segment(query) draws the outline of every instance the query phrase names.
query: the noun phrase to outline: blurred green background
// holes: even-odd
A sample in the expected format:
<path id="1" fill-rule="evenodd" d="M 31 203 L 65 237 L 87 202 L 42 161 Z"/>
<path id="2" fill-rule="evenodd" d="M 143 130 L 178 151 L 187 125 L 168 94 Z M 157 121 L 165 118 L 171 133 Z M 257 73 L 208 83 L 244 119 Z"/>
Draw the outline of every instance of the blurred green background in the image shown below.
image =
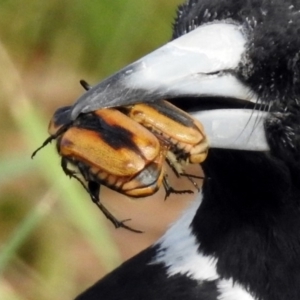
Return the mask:
<path id="1" fill-rule="evenodd" d="M 154 201 L 149 204 L 146 212 L 137 211 L 131 219 L 150 219 L 148 234 L 138 235 L 115 229 L 104 219 L 77 182 L 69 181 L 60 168 L 60 162 L 53 145 L 45 148 L 31 161 L 30 154 L 47 138 L 47 124 L 56 108 L 73 103 L 83 92 L 78 80 L 85 79 L 92 85 L 169 40 L 176 7 L 182 1 L 176 0 L 50 0 L 46 1 L 34 0 L 0 0 L 0 126 L 1 135 L 0 168 L 0 299 L 72 299 L 81 291 L 136 252 L 145 247 L 159 236 L 163 229 L 156 224 L 159 215 L 155 215 L 154 225 L 151 220 L 157 212 L 151 211 Z M 134 203 L 117 202 L 115 213 L 128 209 L 134 211 Z M 169 210 L 180 211 L 181 205 L 176 199 L 168 202 L 174 207 Z M 106 190 L 103 197 L 116 199 L 120 196 Z M 168 224 L 170 218 L 163 215 L 161 219 Z"/>

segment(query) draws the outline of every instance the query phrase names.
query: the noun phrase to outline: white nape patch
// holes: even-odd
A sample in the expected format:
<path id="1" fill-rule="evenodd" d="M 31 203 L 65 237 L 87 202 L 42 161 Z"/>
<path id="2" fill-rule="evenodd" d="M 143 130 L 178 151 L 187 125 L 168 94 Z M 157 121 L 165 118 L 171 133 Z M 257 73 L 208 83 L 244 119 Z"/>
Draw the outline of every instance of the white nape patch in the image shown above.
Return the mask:
<path id="1" fill-rule="evenodd" d="M 149 264 L 164 264 L 167 269 L 167 274 L 169 277 L 177 274 L 185 275 L 194 280 L 198 280 L 200 285 L 204 281 L 210 281 L 217 280 L 217 288 L 219 293 L 218 300 L 257 300 L 241 285 L 237 283 L 234 283 L 232 279 L 221 279 L 216 267 L 217 263 L 217 258 L 210 256 L 205 256 L 198 250 L 199 244 L 191 230 L 190 225 L 195 216 L 197 210 L 201 204 L 202 200 L 202 194 L 199 194 L 197 198 L 183 214 L 167 231 L 162 238 L 161 237 L 155 245 L 159 247 L 157 254 Z"/>
<path id="2" fill-rule="evenodd" d="M 234 283 L 232 279 L 228 280 L 218 280 L 217 287 L 220 294 L 218 297 L 218 300 L 254 300 L 257 298 L 255 298 L 248 293 L 240 284 L 236 283 Z"/>
<path id="3" fill-rule="evenodd" d="M 202 201 L 202 194 L 199 194 L 196 200 L 192 204 L 175 223 L 171 226 L 160 240 L 156 244 L 159 248 L 157 255 L 150 264 L 164 264 L 167 268 L 167 272 L 168 276 L 179 274 L 186 275 L 191 278 L 197 280 L 214 280 L 218 278 L 216 267 L 217 260 L 212 256 L 205 256 L 198 251 L 199 244 L 191 230 L 190 225 L 194 217 L 196 212 Z"/>

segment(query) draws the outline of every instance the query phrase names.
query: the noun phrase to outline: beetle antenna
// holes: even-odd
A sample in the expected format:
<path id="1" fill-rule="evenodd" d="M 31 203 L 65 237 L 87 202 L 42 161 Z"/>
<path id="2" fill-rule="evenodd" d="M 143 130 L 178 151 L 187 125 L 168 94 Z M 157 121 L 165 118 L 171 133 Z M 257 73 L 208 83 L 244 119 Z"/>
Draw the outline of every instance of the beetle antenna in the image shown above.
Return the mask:
<path id="1" fill-rule="evenodd" d="M 52 140 L 56 138 L 56 136 L 49 136 L 43 143 L 43 144 L 34 151 L 31 156 L 31 158 L 32 160 L 37 153 L 38 152 L 43 148 L 50 143 L 51 143 Z"/>
<path id="2" fill-rule="evenodd" d="M 31 159 L 35 158 L 34 157 L 39 151 L 50 143 L 52 142 L 52 140 L 56 139 L 63 133 L 68 129 L 71 123 L 67 123 L 59 129 L 56 133 L 56 134 L 49 136 L 43 143 L 43 144 L 34 151 L 31 156 Z"/>
<path id="3" fill-rule="evenodd" d="M 92 86 L 88 84 L 85 80 L 81 79 L 83 80 L 80 80 L 80 83 L 83 88 L 87 91 L 91 89 L 92 87 Z"/>

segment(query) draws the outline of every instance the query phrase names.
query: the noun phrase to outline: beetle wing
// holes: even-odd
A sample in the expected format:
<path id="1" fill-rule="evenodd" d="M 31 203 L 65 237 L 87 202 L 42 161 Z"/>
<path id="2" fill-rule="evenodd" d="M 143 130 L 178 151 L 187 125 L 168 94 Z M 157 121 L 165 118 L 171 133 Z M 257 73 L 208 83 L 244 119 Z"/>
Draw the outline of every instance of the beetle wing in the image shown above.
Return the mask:
<path id="1" fill-rule="evenodd" d="M 118 176 L 132 176 L 134 175 L 145 167 L 145 161 L 139 154 L 125 147 L 117 149 L 113 147 L 101 138 L 101 135 L 97 132 L 81 128 L 71 127 L 67 131 L 62 137 L 59 146 L 59 151 L 61 156 L 71 158 L 85 163 L 102 171 Z"/>
<path id="2" fill-rule="evenodd" d="M 164 100 L 153 103 L 143 104 L 136 104 L 130 108 L 129 117 L 146 127 L 158 133 L 167 135 L 171 140 L 171 142 L 188 144 L 195 145 L 200 143 L 205 140 L 204 130 L 202 125 L 198 121 L 194 120 L 191 116 L 175 106 Z"/>
<path id="3" fill-rule="evenodd" d="M 148 130 L 119 111 L 115 109 L 103 109 L 95 112 L 96 115 L 106 122 L 106 124 L 118 131 L 119 135 L 122 132 L 122 136 L 118 135 L 120 140 L 121 138 L 123 143 L 129 150 L 129 148 L 137 154 L 138 154 L 146 160 L 144 161 L 154 161 L 159 154 L 160 150 L 160 144 L 157 138 Z"/>

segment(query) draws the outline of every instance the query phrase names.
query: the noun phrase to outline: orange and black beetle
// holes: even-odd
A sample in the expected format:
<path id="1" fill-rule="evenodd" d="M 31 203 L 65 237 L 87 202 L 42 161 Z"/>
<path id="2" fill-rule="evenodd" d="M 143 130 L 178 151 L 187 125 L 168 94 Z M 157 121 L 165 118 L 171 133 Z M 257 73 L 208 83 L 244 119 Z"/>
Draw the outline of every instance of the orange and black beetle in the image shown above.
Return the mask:
<path id="1" fill-rule="evenodd" d="M 167 196 L 171 193 L 191 193 L 190 190 L 177 191 L 168 185 L 164 168 L 164 163 L 169 147 L 161 141 L 147 129 L 116 109 L 112 108 L 99 110 L 89 113 L 80 115 L 75 121 L 71 122 L 69 117 L 70 107 L 63 107 L 56 111 L 49 125 L 49 137 L 40 148 L 35 151 L 32 156 L 53 139 L 57 139 L 57 150 L 62 158 L 61 165 L 66 174 L 79 180 L 88 192 L 93 200 L 106 216 L 117 227 L 123 227 L 133 231 L 140 232 L 129 227 L 122 222 L 117 220 L 103 205 L 99 200 L 100 185 L 102 184 L 125 195 L 132 197 L 145 197 L 154 194 L 163 183 Z"/>
<path id="2" fill-rule="evenodd" d="M 169 164 L 177 176 L 186 176 L 198 188 L 192 177 L 198 177 L 185 173 L 183 165 L 191 163 L 201 163 L 207 157 L 208 144 L 201 124 L 188 114 L 166 101 L 162 100 L 155 103 L 141 104 L 136 104 L 128 107 L 106 108 L 79 115 L 73 122 L 70 116 L 71 106 L 59 108 L 51 119 L 48 130 L 50 137 L 33 153 L 32 157 L 43 147 L 55 139 L 57 140 L 57 150 L 62 158 L 61 163 L 63 169 L 66 174 L 77 179 L 81 183 L 104 214 L 117 227 L 122 227 L 136 232 L 140 232 L 129 227 L 122 222 L 117 220 L 103 205 L 99 199 L 100 185 L 104 185 L 125 195 L 132 197 L 145 197 L 154 194 L 162 184 L 166 191 L 166 198 L 172 193 L 193 193 L 189 190 L 176 190 L 169 186 L 164 167 L 165 160 Z M 85 89 L 91 88 L 85 81 L 80 82 Z"/>

